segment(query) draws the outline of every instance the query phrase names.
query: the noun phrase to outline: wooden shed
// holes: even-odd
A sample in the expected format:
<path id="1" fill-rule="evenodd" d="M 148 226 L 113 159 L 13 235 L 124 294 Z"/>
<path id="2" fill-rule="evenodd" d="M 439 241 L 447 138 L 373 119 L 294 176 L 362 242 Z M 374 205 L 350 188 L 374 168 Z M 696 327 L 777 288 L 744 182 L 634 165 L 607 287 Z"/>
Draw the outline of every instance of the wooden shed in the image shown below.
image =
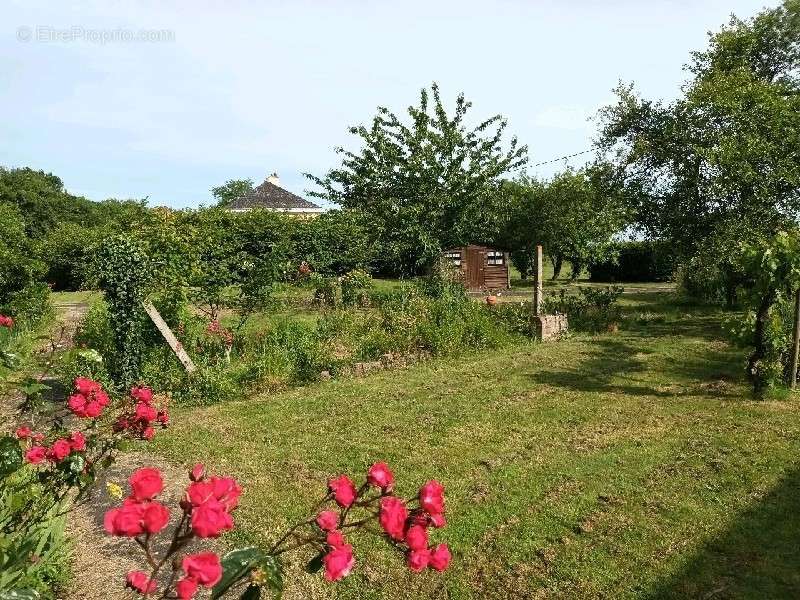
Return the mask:
<path id="1" fill-rule="evenodd" d="M 448 260 L 461 272 L 465 287 L 470 291 L 485 290 L 498 290 L 510 288 L 509 256 L 507 252 L 498 249 L 480 245 L 467 245 L 446 250 L 443 254 L 444 258 Z"/>

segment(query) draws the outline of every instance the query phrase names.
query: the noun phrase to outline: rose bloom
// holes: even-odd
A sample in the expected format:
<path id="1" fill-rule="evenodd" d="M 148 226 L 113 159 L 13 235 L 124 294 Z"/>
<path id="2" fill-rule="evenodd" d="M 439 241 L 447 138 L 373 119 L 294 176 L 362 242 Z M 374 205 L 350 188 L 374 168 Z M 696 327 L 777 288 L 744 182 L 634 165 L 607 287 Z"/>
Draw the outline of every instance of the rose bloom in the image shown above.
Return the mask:
<path id="1" fill-rule="evenodd" d="M 32 464 L 38 464 L 42 462 L 45 458 L 47 453 L 47 449 L 42 446 L 33 446 L 27 450 L 25 454 L 25 460 Z"/>
<path id="2" fill-rule="evenodd" d="M 187 578 L 205 587 L 212 587 L 221 580 L 222 570 L 221 562 L 217 554 L 210 552 L 205 552 L 186 556 L 182 560 L 181 566 L 185 573 Z"/>
<path id="3" fill-rule="evenodd" d="M 47 456 L 52 462 L 59 462 L 68 456 L 72 449 L 69 441 L 64 439 L 60 439 L 55 441 L 48 451 Z"/>
<path id="4" fill-rule="evenodd" d="M 89 378 L 83 377 L 79 377 L 74 380 L 75 390 L 80 394 L 87 397 L 96 392 L 101 390 L 101 385 L 97 382 Z"/>
<path id="5" fill-rule="evenodd" d="M 84 395 L 78 393 L 70 396 L 67 403 L 69 408 L 76 416 L 81 417 L 86 417 L 86 407 L 88 400 Z"/>
<path id="6" fill-rule="evenodd" d="M 394 482 L 394 475 L 385 462 L 379 462 L 372 465 L 368 470 L 367 479 L 370 484 L 385 491 L 391 489 Z"/>
<path id="7" fill-rule="evenodd" d="M 146 467 L 139 469 L 132 474 L 129 479 L 133 498 L 139 501 L 150 500 L 162 491 L 164 486 L 162 477 L 158 469 Z"/>
<path id="8" fill-rule="evenodd" d="M 449 548 L 446 544 L 440 544 L 430 553 L 429 566 L 433 569 L 440 572 L 445 570 L 448 566 L 452 557 Z"/>
<path id="9" fill-rule="evenodd" d="M 142 439 L 149 441 L 152 440 L 155 434 L 155 430 L 152 426 L 148 426 L 143 430 L 141 435 Z"/>
<path id="10" fill-rule="evenodd" d="M 406 543 L 411 550 L 419 550 L 426 549 L 428 545 L 428 536 L 427 531 L 423 526 L 417 525 L 412 525 L 408 530 L 405 536 Z"/>
<path id="11" fill-rule="evenodd" d="M 344 545 L 336 547 L 324 555 L 323 562 L 325 569 L 325 579 L 329 581 L 337 581 L 348 575 L 351 571 L 354 564 L 353 550 L 351 545 L 345 543 Z"/>
<path id="12" fill-rule="evenodd" d="M 344 474 L 339 477 L 329 481 L 329 490 L 334 493 L 334 498 L 338 505 L 344 508 L 352 505 L 356 497 L 356 489 L 352 480 Z"/>
<path id="13" fill-rule="evenodd" d="M 156 591 L 157 585 L 156 581 L 150 579 L 146 573 L 142 571 L 130 571 L 126 577 L 127 585 L 142 594 L 151 594 Z"/>
<path id="14" fill-rule="evenodd" d="M 421 507 L 430 514 L 440 514 L 444 512 L 444 488 L 439 482 L 432 480 L 424 484 L 419 491 L 419 502 Z"/>
<path id="15" fill-rule="evenodd" d="M 21 426 L 17 428 L 15 434 L 18 439 L 26 439 L 31 436 L 32 430 L 27 426 Z"/>
<path id="16" fill-rule="evenodd" d="M 169 510 L 163 505 L 157 502 L 148 502 L 143 504 L 144 508 L 142 516 L 143 529 L 147 533 L 156 534 L 163 529 L 167 524 L 169 520 Z"/>
<path id="17" fill-rule="evenodd" d="M 333 548 L 344 546 L 346 543 L 343 536 L 342 532 L 338 530 L 334 530 L 327 533 L 326 538 L 326 543 Z"/>
<path id="18" fill-rule="evenodd" d="M 338 514 L 333 511 L 327 510 L 319 513 L 316 519 L 316 524 L 324 531 L 329 531 L 333 530 L 338 526 L 339 518 Z"/>
<path id="19" fill-rule="evenodd" d="M 446 524 L 446 520 L 443 514 L 439 513 L 430 515 L 430 522 L 433 526 L 437 528 L 443 528 Z"/>
<path id="20" fill-rule="evenodd" d="M 136 419 L 146 423 L 149 423 L 156 419 L 158 414 L 156 409 L 148 404 L 143 402 L 139 402 L 136 407 L 135 412 L 135 417 Z"/>
<path id="21" fill-rule="evenodd" d="M 189 473 L 189 477 L 191 481 L 196 482 L 200 481 L 204 478 L 205 472 L 205 466 L 201 463 L 196 463 Z"/>
<path id="22" fill-rule="evenodd" d="M 104 516 L 104 527 L 109 534 L 115 536 L 135 537 L 145 532 L 144 527 L 143 518 L 146 506 L 129 498 L 125 501 L 121 507 L 109 510 Z"/>
<path id="23" fill-rule="evenodd" d="M 214 497 L 224 505 L 226 510 L 230 511 L 236 508 L 238 504 L 238 500 L 242 492 L 241 488 L 233 478 L 229 477 L 211 477 L 210 480 L 213 485 L 213 491 Z"/>
<path id="24" fill-rule="evenodd" d="M 191 524 L 193 532 L 200 538 L 218 537 L 222 532 L 233 528 L 233 520 L 226 510 L 223 504 L 215 499 L 211 499 L 192 509 L 191 518 Z"/>
<path id="25" fill-rule="evenodd" d="M 196 593 L 198 585 L 195 581 L 187 578 L 182 578 L 176 583 L 175 590 L 176 594 L 179 600 L 190 600 Z"/>
<path id="26" fill-rule="evenodd" d="M 430 551 L 426 549 L 420 550 L 412 550 L 408 555 L 407 560 L 407 564 L 410 570 L 417 573 L 421 572 L 428 566 L 430 558 Z"/>
<path id="27" fill-rule="evenodd" d="M 399 541 L 403 539 L 406 519 L 408 518 L 408 512 L 404 503 L 399 499 L 393 496 L 387 496 L 382 498 L 380 503 L 379 522 L 384 531 L 393 539 Z"/>
<path id="28" fill-rule="evenodd" d="M 100 403 L 94 400 L 86 403 L 84 410 L 86 417 L 92 418 L 96 418 L 100 415 L 102 411 L 102 407 Z"/>
<path id="29" fill-rule="evenodd" d="M 76 431 L 71 434 L 69 442 L 72 450 L 79 452 L 86 450 L 86 443 L 85 436 L 80 431 Z"/>
<path id="30" fill-rule="evenodd" d="M 137 401 L 149 404 L 152 402 L 153 394 L 151 389 L 147 387 L 133 387 L 130 392 L 130 396 Z"/>

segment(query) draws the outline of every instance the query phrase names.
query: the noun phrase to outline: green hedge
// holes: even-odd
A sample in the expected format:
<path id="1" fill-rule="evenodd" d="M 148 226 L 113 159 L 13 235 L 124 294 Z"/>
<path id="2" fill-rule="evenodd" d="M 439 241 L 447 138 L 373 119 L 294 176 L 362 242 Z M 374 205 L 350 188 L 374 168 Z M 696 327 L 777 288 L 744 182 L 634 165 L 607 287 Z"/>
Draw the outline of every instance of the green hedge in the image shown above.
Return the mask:
<path id="1" fill-rule="evenodd" d="M 592 263 L 589 267 L 590 280 L 594 282 L 663 282 L 673 280 L 676 267 L 676 262 L 668 243 L 659 241 L 633 241 L 616 243 L 607 260 Z"/>

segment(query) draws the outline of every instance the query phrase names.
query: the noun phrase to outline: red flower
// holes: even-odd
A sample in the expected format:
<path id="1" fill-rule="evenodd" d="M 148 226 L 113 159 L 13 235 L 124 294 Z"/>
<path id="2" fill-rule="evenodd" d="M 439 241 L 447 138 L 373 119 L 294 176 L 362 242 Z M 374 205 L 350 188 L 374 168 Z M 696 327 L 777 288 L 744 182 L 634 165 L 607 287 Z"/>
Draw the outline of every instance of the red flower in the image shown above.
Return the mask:
<path id="1" fill-rule="evenodd" d="M 33 446 L 27 450 L 25 454 L 25 460 L 32 464 L 38 464 L 42 462 L 45 458 L 47 453 L 47 449 L 42 446 Z"/>
<path id="2" fill-rule="evenodd" d="M 126 499 L 121 507 L 107 511 L 104 517 L 104 527 L 110 535 L 117 536 L 135 537 L 144 533 L 144 526 L 143 519 L 145 506 L 130 499 Z"/>
<path id="3" fill-rule="evenodd" d="M 156 409 L 150 405 L 144 402 L 139 402 L 136 407 L 135 412 L 135 418 L 138 420 L 148 424 L 156 419 L 158 414 Z"/>
<path id="4" fill-rule="evenodd" d="M 82 432 L 76 431 L 71 434 L 70 439 L 70 445 L 72 450 L 79 452 L 86 450 L 86 441 L 85 437 Z"/>
<path id="5" fill-rule="evenodd" d="M 200 481 L 204 478 L 205 472 L 205 466 L 201 463 L 196 463 L 189 473 L 189 477 L 191 481 L 196 482 Z"/>
<path id="6" fill-rule="evenodd" d="M 324 531 L 332 531 L 338 526 L 339 520 L 338 514 L 333 511 L 327 510 L 319 513 L 316 519 L 317 525 Z"/>
<path id="7" fill-rule="evenodd" d="M 229 530 L 233 528 L 233 520 L 226 510 L 224 505 L 215 499 L 211 499 L 192 509 L 191 520 L 192 531 L 200 538 L 217 537 L 224 531 Z"/>
<path id="8" fill-rule="evenodd" d="M 3 327 L 12 328 L 14 324 L 14 320 L 10 317 L 2 315 L 0 315 L 0 327 Z"/>
<path id="9" fill-rule="evenodd" d="M 74 386 L 77 392 L 82 395 L 88 397 L 102 389 L 100 383 L 89 378 L 83 377 L 79 377 L 74 380 Z"/>
<path id="10" fill-rule="evenodd" d="M 162 491 L 164 486 L 162 477 L 158 469 L 145 467 L 147 468 L 141 468 L 136 471 L 130 476 L 129 481 L 134 499 L 139 501 L 150 500 Z"/>
<path id="11" fill-rule="evenodd" d="M 432 515 L 436 514 L 440 514 L 444 512 L 444 488 L 439 482 L 432 480 L 424 484 L 419 491 L 419 502 L 421 507 L 427 512 Z"/>
<path id="12" fill-rule="evenodd" d="M 439 544 L 430 554 L 429 566 L 434 569 L 440 572 L 445 570 L 448 566 L 452 558 L 450 550 L 446 544 Z"/>
<path id="13" fill-rule="evenodd" d="M 334 498 L 338 505 L 344 508 L 352 505 L 356 497 L 356 489 L 352 480 L 344 474 L 339 477 L 329 481 L 329 490 L 334 493 Z"/>
<path id="14" fill-rule="evenodd" d="M 427 531 L 423 526 L 417 525 L 412 525 L 408 530 L 405 536 L 406 543 L 412 551 L 426 549 L 428 545 L 428 536 Z"/>
<path id="15" fill-rule="evenodd" d="M 85 415 L 83 416 L 90 418 L 96 418 L 100 415 L 102 411 L 102 407 L 100 403 L 94 400 L 86 403 L 84 410 Z"/>
<path id="16" fill-rule="evenodd" d="M 446 521 L 444 515 L 440 513 L 430 515 L 430 522 L 433 526 L 437 528 L 441 528 L 446 525 Z"/>
<path id="17" fill-rule="evenodd" d="M 72 449 L 69 441 L 63 439 L 59 439 L 53 443 L 53 444 L 47 452 L 47 458 L 54 462 L 59 462 L 68 456 Z"/>
<path id="18" fill-rule="evenodd" d="M 427 549 L 423 549 L 419 550 L 413 550 L 408 554 L 407 561 L 408 566 L 411 571 L 418 573 L 424 570 L 428 566 L 430 558 L 430 551 Z"/>
<path id="19" fill-rule="evenodd" d="M 153 394 L 151 389 L 147 387 L 133 387 L 130 392 L 130 395 L 133 399 L 146 404 L 150 404 L 152 402 Z"/>
<path id="20" fill-rule="evenodd" d="M 188 579 L 208 588 L 212 587 L 221 580 L 222 572 L 222 567 L 218 555 L 212 552 L 205 552 L 192 555 L 188 555 L 183 558 L 181 565 Z"/>
<path id="21" fill-rule="evenodd" d="M 158 411 L 156 419 L 159 423 L 163 425 L 167 425 L 169 421 L 169 415 L 167 411 L 165 410 L 162 410 Z"/>
<path id="22" fill-rule="evenodd" d="M 31 436 L 32 430 L 27 426 L 21 426 L 16 429 L 16 437 L 19 439 L 26 439 Z"/>
<path id="23" fill-rule="evenodd" d="M 323 556 L 323 561 L 325 569 L 325 579 L 329 581 L 337 581 L 348 575 L 354 565 L 353 549 L 351 545 L 347 544 L 340 545 L 342 546 L 335 547 Z"/>
<path id="24" fill-rule="evenodd" d="M 155 501 L 142 504 L 144 507 L 142 518 L 143 526 L 144 531 L 152 534 L 157 533 L 163 529 L 167 524 L 169 520 L 169 510 L 163 505 Z"/>
<path id="25" fill-rule="evenodd" d="M 189 600 L 194 597 L 198 587 L 198 584 L 192 580 L 187 578 L 182 578 L 177 583 L 175 587 L 175 591 L 179 600 Z"/>
<path id="26" fill-rule="evenodd" d="M 199 506 L 214 497 L 214 484 L 210 481 L 195 481 L 187 486 L 186 497 L 193 506 Z"/>
<path id="27" fill-rule="evenodd" d="M 238 504 L 238 500 L 241 494 L 241 487 L 236 483 L 235 479 L 228 477 L 211 477 L 210 480 L 213 485 L 213 493 L 215 498 L 225 506 L 225 510 L 230 511 L 236 508 Z"/>
<path id="28" fill-rule="evenodd" d="M 142 594 L 151 594 L 156 591 L 157 585 L 156 581 L 150 579 L 146 573 L 142 571 L 130 571 L 126 577 L 127 585 Z"/>
<path id="29" fill-rule="evenodd" d="M 403 539 L 404 535 L 405 522 L 408 517 L 408 512 L 404 503 L 399 499 L 393 496 L 386 496 L 381 499 L 379 517 L 380 524 L 384 531 L 393 539 L 399 541 Z"/>
<path id="30" fill-rule="evenodd" d="M 153 438 L 155 434 L 155 430 L 152 426 L 148 426 L 143 430 L 141 435 L 143 439 L 148 441 L 153 439 L 151 438 Z"/>
<path id="31" fill-rule="evenodd" d="M 334 530 L 328 532 L 326 536 L 326 543 L 333 548 L 344 546 L 346 543 L 343 536 L 342 532 L 338 530 Z"/>
<path id="32" fill-rule="evenodd" d="M 86 405 L 88 401 L 86 397 L 79 393 L 70 396 L 67 403 L 70 410 L 77 416 L 82 418 L 86 417 Z"/>
<path id="33" fill-rule="evenodd" d="M 376 487 L 380 488 L 384 491 L 390 490 L 394 482 L 394 475 L 385 462 L 379 462 L 372 465 L 368 470 L 367 479 L 370 484 Z"/>

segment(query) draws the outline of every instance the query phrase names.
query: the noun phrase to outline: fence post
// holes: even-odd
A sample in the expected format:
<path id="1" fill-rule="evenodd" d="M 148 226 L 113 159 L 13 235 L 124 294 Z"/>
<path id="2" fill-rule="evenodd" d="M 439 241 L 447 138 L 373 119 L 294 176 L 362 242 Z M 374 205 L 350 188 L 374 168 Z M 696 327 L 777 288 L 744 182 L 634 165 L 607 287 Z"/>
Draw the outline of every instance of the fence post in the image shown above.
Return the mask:
<path id="1" fill-rule="evenodd" d="M 800 288 L 799 286 L 795 296 L 795 312 L 793 336 L 793 344 L 792 361 L 789 376 L 789 385 L 790 389 L 794 389 L 796 387 L 796 383 L 798 370 L 798 361 L 800 357 Z"/>
<path id="2" fill-rule="evenodd" d="M 534 316 L 540 316 L 542 308 L 543 285 L 542 280 L 543 274 L 542 245 L 537 245 L 535 250 L 534 267 L 534 275 L 535 279 L 534 292 L 534 296 L 533 300 L 534 304 Z"/>

